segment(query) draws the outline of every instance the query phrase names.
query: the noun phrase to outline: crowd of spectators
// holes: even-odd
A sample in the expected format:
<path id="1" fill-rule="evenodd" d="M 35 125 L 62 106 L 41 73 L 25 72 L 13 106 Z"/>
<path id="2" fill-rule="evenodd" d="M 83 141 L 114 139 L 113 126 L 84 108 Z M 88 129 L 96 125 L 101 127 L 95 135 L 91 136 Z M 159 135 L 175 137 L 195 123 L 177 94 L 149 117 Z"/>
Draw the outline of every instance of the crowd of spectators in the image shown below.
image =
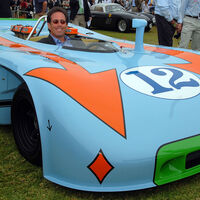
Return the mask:
<path id="1" fill-rule="evenodd" d="M 127 11 L 146 12 L 151 12 L 153 11 L 149 9 L 153 6 L 152 5 L 150 0 L 88 0 L 89 7 L 90 6 L 99 3 L 117 3 L 124 7 Z M 34 8 L 34 0 L 10 0 L 10 5 L 12 16 L 12 17 L 16 17 L 33 18 L 34 16 L 35 11 Z M 69 4 L 70 0 L 47 0 L 47 8 L 48 10 L 55 6 L 60 6 L 68 10 L 69 12 Z"/>
<path id="2" fill-rule="evenodd" d="M 35 9 L 35 5 L 34 0 L 10 0 L 10 4 L 12 15 L 12 17 L 19 17 L 28 18 L 32 18 L 34 17 Z M 62 3 L 66 0 L 48 0 L 47 3 L 47 8 L 50 9 L 55 6 L 62 6 Z"/>
<path id="3" fill-rule="evenodd" d="M 10 5 L 12 16 L 12 17 L 16 17 L 19 18 L 17 17 L 32 18 L 33 16 L 33 5 L 32 0 L 10 0 Z"/>

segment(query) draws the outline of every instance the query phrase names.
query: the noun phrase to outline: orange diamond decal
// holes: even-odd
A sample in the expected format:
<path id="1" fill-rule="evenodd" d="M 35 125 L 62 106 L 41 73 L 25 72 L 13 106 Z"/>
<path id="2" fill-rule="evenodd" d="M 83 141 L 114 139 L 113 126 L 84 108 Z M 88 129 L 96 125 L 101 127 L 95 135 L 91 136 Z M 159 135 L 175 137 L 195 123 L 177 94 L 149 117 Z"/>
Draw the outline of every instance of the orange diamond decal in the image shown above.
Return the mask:
<path id="1" fill-rule="evenodd" d="M 114 167 L 110 164 L 104 155 L 101 149 L 98 154 L 92 162 L 88 167 L 96 177 L 101 184 L 105 178 L 108 174 Z"/>

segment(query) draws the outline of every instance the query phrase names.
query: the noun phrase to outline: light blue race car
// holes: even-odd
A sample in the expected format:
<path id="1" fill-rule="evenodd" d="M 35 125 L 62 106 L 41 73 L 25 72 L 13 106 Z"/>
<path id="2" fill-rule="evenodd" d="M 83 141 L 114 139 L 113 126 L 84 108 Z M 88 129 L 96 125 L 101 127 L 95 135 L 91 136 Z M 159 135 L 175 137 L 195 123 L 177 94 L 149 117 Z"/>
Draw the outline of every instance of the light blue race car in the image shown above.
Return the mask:
<path id="1" fill-rule="evenodd" d="M 49 35 L 45 16 L 38 20 L 0 19 L 0 124 L 12 124 L 15 141 L 20 153 L 30 162 L 37 165 L 42 165 L 45 178 L 60 185 L 76 189 L 90 191 L 124 191 L 142 189 L 161 185 L 193 175 L 200 172 L 200 52 L 196 51 L 143 44 L 143 37 L 146 21 L 140 20 L 133 20 L 133 26 L 136 30 L 136 39 L 135 43 L 105 36 L 84 28 L 69 24 L 70 28 L 67 31 L 73 45 L 61 47 L 37 42 L 38 37 Z"/>

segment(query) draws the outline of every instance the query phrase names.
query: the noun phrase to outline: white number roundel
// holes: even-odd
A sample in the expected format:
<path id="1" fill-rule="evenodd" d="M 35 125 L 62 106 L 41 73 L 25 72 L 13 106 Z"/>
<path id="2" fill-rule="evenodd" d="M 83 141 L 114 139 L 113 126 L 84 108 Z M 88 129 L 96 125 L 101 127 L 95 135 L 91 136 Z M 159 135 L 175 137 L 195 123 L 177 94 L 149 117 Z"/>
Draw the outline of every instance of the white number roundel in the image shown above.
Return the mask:
<path id="1" fill-rule="evenodd" d="M 173 67 L 157 66 L 143 66 L 139 67 L 133 68 L 125 70 L 121 74 L 121 78 L 124 83 L 131 88 L 139 92 L 156 97 L 170 99 L 184 99 L 194 97 L 200 93 L 200 79 L 190 72 L 177 68 Z"/>

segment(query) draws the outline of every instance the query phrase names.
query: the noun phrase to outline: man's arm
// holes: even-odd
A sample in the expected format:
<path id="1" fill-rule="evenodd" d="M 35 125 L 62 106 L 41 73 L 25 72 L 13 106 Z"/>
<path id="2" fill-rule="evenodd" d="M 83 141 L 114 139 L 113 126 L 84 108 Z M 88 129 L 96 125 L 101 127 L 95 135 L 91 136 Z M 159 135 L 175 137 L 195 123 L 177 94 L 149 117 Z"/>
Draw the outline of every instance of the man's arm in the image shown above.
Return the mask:
<path id="1" fill-rule="evenodd" d="M 179 9 L 179 20 L 178 20 L 181 24 L 183 21 L 183 19 L 185 15 L 185 11 L 187 6 L 189 2 L 189 0 L 181 0 L 181 3 Z"/>

